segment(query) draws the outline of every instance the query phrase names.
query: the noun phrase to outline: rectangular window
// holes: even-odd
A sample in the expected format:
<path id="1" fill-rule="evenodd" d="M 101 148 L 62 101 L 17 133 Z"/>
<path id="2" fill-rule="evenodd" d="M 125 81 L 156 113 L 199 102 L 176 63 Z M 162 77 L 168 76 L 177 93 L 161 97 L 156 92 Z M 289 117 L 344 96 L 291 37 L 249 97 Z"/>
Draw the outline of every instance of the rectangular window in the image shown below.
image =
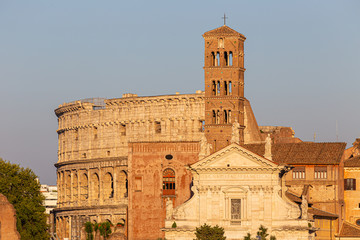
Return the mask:
<path id="1" fill-rule="evenodd" d="M 315 166 L 314 171 L 314 178 L 317 179 L 326 179 L 327 177 L 327 167 L 325 166 Z"/>
<path id="2" fill-rule="evenodd" d="M 161 122 L 156 121 L 155 124 L 155 133 L 161 133 Z"/>
<path id="3" fill-rule="evenodd" d="M 356 179 L 344 179 L 344 189 L 347 190 L 356 190 Z"/>
<path id="4" fill-rule="evenodd" d="M 241 199 L 231 199 L 231 223 L 234 224 L 241 224 Z"/>
<path id="5" fill-rule="evenodd" d="M 296 167 L 292 170 L 293 172 L 293 179 L 305 179 L 305 167 Z"/>
<path id="6" fill-rule="evenodd" d="M 135 177 L 135 192 L 141 192 L 142 190 L 142 177 Z"/>

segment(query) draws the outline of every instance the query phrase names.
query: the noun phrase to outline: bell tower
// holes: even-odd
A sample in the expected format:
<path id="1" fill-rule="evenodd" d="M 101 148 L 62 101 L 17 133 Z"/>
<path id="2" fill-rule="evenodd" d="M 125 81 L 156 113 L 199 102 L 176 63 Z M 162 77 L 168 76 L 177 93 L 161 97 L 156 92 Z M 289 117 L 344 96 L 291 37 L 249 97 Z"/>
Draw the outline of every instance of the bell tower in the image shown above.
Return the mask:
<path id="1" fill-rule="evenodd" d="M 245 70 L 244 65 L 244 46 L 245 36 L 237 32 L 229 27 L 225 25 L 203 34 L 205 42 L 205 56 L 204 63 L 205 85 L 205 135 L 208 143 L 212 143 L 212 152 L 217 151 L 231 143 L 233 125 L 238 125 L 237 129 L 239 132 L 235 135 L 240 136 L 238 140 L 240 144 L 244 143 L 244 74 Z"/>

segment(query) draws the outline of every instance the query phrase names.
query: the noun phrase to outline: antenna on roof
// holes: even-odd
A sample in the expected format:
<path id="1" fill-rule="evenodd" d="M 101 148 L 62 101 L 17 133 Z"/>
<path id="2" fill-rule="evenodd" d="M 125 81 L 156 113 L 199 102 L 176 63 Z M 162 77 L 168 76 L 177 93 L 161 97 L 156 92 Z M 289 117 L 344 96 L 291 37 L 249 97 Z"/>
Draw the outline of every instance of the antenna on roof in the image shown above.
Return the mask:
<path id="1" fill-rule="evenodd" d="M 228 17 L 227 18 L 225 13 L 224 12 L 224 17 L 222 17 L 224 20 L 224 27 L 226 24 L 226 20 Z"/>

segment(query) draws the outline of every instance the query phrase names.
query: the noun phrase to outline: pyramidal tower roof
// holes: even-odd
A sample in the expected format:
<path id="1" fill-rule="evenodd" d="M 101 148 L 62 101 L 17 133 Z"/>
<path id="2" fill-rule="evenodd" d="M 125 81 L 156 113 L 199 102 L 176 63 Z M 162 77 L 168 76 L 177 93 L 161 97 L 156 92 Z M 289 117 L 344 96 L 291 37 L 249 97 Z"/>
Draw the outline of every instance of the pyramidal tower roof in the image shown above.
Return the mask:
<path id="1" fill-rule="evenodd" d="M 225 25 L 224 25 L 220 27 L 209 31 L 204 33 L 203 36 L 204 37 L 210 37 L 225 36 L 229 36 L 240 37 L 246 39 L 245 36 L 229 27 Z"/>

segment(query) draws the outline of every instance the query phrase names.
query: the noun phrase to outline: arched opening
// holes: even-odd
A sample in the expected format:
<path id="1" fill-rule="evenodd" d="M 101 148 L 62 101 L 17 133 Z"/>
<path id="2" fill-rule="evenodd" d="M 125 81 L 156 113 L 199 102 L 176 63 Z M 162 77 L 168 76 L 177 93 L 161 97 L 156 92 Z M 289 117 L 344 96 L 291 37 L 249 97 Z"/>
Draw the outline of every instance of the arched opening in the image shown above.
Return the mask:
<path id="1" fill-rule="evenodd" d="M 228 92 L 230 96 L 232 93 L 232 83 L 233 82 L 229 81 L 228 88 L 229 89 Z"/>
<path id="2" fill-rule="evenodd" d="M 214 81 L 212 81 L 212 95 L 214 95 L 215 97 L 216 93 L 216 82 Z"/>
<path id="3" fill-rule="evenodd" d="M 227 124 L 228 122 L 228 117 L 227 110 L 224 110 L 224 123 Z"/>
<path id="4" fill-rule="evenodd" d="M 93 175 L 92 173 L 91 180 L 91 199 L 99 199 L 100 195 L 99 196 L 100 190 L 99 178 L 98 174 L 94 173 Z"/>
<path id="5" fill-rule="evenodd" d="M 231 110 L 228 110 L 228 123 L 231 123 L 232 122 L 231 117 Z"/>
<path id="6" fill-rule="evenodd" d="M 211 52 L 211 66 L 215 66 L 215 53 L 213 52 Z"/>
<path id="7" fill-rule="evenodd" d="M 218 66 L 220 66 L 220 54 L 221 53 L 217 52 L 216 57 L 215 65 Z"/>
<path id="8" fill-rule="evenodd" d="M 107 172 L 104 177 L 103 186 L 104 199 L 113 198 L 114 196 L 114 187 L 113 178 L 111 173 Z"/>
<path id="9" fill-rule="evenodd" d="M 230 50 L 229 55 L 229 66 L 232 66 L 233 64 L 233 54 Z"/>
<path id="10" fill-rule="evenodd" d="M 213 112 L 212 119 L 212 124 L 216 124 L 216 114 L 215 110 L 211 111 Z"/>
<path id="11" fill-rule="evenodd" d="M 225 95 L 228 95 L 228 86 L 227 81 L 224 81 L 224 87 Z"/>
<path id="12" fill-rule="evenodd" d="M 175 195 L 175 173 L 173 169 L 168 168 L 163 171 L 163 195 Z"/>
<path id="13" fill-rule="evenodd" d="M 221 111 L 217 110 L 216 120 L 216 124 L 220 124 L 220 112 Z"/>
<path id="14" fill-rule="evenodd" d="M 71 177 L 70 173 L 66 173 L 65 185 L 66 191 L 65 189 L 66 193 L 66 201 L 71 201 Z"/>
<path id="15" fill-rule="evenodd" d="M 78 200 L 78 178 L 77 174 L 74 174 L 73 177 L 72 181 L 73 191 L 73 200 L 76 201 Z"/>
<path id="16" fill-rule="evenodd" d="M 228 62 L 229 58 L 228 60 L 228 54 L 225 50 L 224 54 L 224 58 L 225 66 L 229 66 L 229 60 Z"/>
<path id="17" fill-rule="evenodd" d="M 218 95 L 219 97 L 221 88 L 220 85 L 220 81 L 217 81 L 217 85 L 216 90 L 217 88 L 216 95 Z"/>
<path id="18" fill-rule="evenodd" d="M 88 177 L 86 173 L 85 173 L 81 175 L 80 180 L 80 200 L 84 200 L 88 199 Z"/>

